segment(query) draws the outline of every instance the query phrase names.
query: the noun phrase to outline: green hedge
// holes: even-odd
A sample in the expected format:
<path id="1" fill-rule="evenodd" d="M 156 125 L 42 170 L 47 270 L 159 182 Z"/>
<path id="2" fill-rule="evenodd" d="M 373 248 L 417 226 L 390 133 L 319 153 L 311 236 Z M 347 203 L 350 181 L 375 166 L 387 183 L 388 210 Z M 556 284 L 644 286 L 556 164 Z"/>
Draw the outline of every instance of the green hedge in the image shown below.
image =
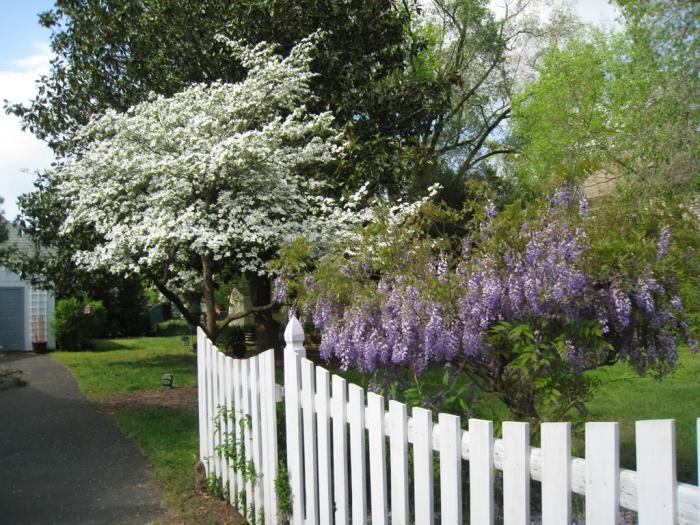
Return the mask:
<path id="1" fill-rule="evenodd" d="M 57 301 L 53 320 L 51 325 L 56 341 L 57 348 L 61 350 L 86 350 L 91 339 L 105 336 L 107 312 L 102 302 L 90 300 L 86 301 L 75 298 L 68 298 Z M 85 313 L 86 304 L 90 305 L 91 313 Z"/>

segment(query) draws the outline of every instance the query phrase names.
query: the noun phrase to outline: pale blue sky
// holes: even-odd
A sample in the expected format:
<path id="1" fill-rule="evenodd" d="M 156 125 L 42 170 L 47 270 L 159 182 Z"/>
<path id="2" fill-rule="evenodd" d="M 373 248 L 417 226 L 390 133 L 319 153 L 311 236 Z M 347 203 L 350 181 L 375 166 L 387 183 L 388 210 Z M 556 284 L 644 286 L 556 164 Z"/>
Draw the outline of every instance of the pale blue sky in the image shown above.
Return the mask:
<path id="1" fill-rule="evenodd" d="M 48 69 L 49 51 L 48 45 L 50 32 L 38 25 L 38 13 L 49 9 L 54 3 L 49 0 L 0 0 L 0 93 L 0 104 L 3 100 L 22 101 L 31 98 L 34 92 L 34 80 Z M 18 120 L 14 117 L 6 115 L 3 109 L 0 113 L 0 196 L 5 198 L 6 217 L 12 219 L 16 214 L 15 200 L 18 195 L 32 189 L 33 171 L 49 166 L 52 159 L 51 153 L 45 145 L 30 134 L 21 131 Z"/>
<path id="2" fill-rule="evenodd" d="M 38 13 L 53 7 L 53 0 L 0 0 L 0 88 L 0 102 L 5 99 L 15 102 L 30 100 L 34 93 L 34 80 L 47 71 L 50 52 L 48 45 L 50 32 L 38 25 Z M 5 198 L 4 208 L 8 219 L 13 219 L 17 213 L 16 200 L 17 196 L 32 189 L 33 172 L 49 166 L 53 157 L 46 145 L 27 132 L 22 132 L 18 120 L 0 110 L 0 196 Z M 569 4 L 584 22 L 609 26 L 615 23 L 616 10 L 610 6 L 608 0 L 543 0 L 540 16 L 547 17 L 548 4 Z M 498 6 L 503 4 L 504 0 L 489 0 L 492 6 L 498 13 Z"/>
<path id="3" fill-rule="evenodd" d="M 38 25 L 38 13 L 50 9 L 53 5 L 53 1 L 47 0 L 0 0 L 0 42 L 0 70 L 5 70 L 13 66 L 12 60 L 36 53 L 32 43 L 39 42 L 48 43 L 49 31 Z"/>

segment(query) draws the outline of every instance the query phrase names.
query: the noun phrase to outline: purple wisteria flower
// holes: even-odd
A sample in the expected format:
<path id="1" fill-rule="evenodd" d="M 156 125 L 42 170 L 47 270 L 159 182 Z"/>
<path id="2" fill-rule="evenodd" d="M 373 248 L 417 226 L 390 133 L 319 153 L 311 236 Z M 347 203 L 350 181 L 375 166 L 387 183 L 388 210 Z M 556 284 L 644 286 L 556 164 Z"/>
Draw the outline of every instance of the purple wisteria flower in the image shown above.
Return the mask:
<path id="1" fill-rule="evenodd" d="M 661 230 L 659 238 L 657 242 L 657 260 L 664 258 L 668 251 L 671 233 L 670 226 L 664 225 Z"/>
<path id="2" fill-rule="evenodd" d="M 681 322 L 682 304 L 678 296 L 666 297 L 666 290 L 650 270 L 631 284 L 591 275 L 585 271 L 588 241 L 584 230 L 571 222 L 559 210 L 576 211 L 583 220 L 587 215 L 587 201 L 577 189 L 565 186 L 549 200 L 551 219 L 548 223 L 525 223 L 520 232 L 522 244 L 497 251 L 487 250 L 473 254 L 471 244 L 463 249 L 463 259 L 451 265 L 444 252 L 414 268 L 415 274 L 385 275 L 378 280 L 366 278 L 365 284 L 374 290 L 374 299 L 348 305 L 340 298 L 327 292 L 312 279 L 305 280 L 305 289 L 315 291 L 315 303 L 312 309 L 313 322 L 322 333 L 321 353 L 324 358 L 336 357 L 342 366 L 371 372 L 389 366 L 407 366 L 420 373 L 431 363 L 449 363 L 461 359 L 473 359 L 485 366 L 497 366 L 498 349 L 494 345 L 493 330 L 501 322 L 530 324 L 540 330 L 536 344 L 551 344 L 560 337 L 559 353 L 576 374 L 611 357 L 606 352 L 593 351 L 585 332 L 577 331 L 579 326 L 597 325 L 599 334 L 623 361 L 627 361 L 641 373 L 650 369 L 660 376 L 672 369 L 678 357 L 675 334 L 682 333 L 691 348 L 697 348 L 688 328 Z M 664 254 L 666 245 L 669 233 L 663 233 L 658 251 Z M 346 264 L 340 268 L 341 275 L 351 275 Z M 450 290 L 442 298 L 435 289 Z"/>

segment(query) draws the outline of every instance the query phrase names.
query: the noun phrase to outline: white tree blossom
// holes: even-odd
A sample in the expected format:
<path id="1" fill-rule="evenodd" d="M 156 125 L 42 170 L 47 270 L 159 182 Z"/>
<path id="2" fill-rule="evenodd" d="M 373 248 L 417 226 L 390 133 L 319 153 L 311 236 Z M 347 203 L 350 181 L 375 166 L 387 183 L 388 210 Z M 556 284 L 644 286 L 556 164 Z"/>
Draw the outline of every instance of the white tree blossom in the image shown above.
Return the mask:
<path id="1" fill-rule="evenodd" d="M 286 58 L 278 55 L 268 43 L 250 47 L 226 39 L 228 46 L 248 70 L 247 78 L 236 84 L 217 83 L 195 85 L 169 98 L 156 96 L 124 113 L 110 111 L 90 122 L 80 133 L 78 140 L 90 139 L 85 151 L 59 169 L 60 191 L 68 207 L 62 233 L 89 225 L 102 240 L 93 250 L 76 253 L 75 259 L 87 269 L 107 268 L 116 273 L 143 273 L 155 282 L 163 294 L 183 310 L 184 305 L 175 292 L 179 289 L 191 289 L 198 279 L 209 307 L 213 305 L 213 274 L 222 267 L 231 272 L 261 272 L 277 247 L 301 235 L 315 243 L 342 234 L 367 216 L 357 212 L 358 198 L 348 200 L 343 206 L 323 196 L 324 184 L 308 175 L 314 167 L 329 162 L 341 154 L 344 144 L 330 113 L 309 114 L 304 106 L 310 97 L 309 82 L 313 75 L 309 70 L 314 37 L 301 41 Z M 207 323 L 206 329 L 214 339 L 221 327 Z M 191 322 L 195 317 L 183 312 Z"/>

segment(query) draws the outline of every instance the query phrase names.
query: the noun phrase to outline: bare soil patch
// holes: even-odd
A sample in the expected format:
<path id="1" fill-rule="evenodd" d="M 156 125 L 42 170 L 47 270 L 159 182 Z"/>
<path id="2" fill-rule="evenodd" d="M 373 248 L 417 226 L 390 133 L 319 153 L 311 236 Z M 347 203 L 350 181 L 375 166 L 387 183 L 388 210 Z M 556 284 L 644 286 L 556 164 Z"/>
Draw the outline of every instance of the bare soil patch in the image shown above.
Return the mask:
<path id="1" fill-rule="evenodd" d="M 174 408 L 197 408 L 197 387 L 180 387 L 178 388 L 166 388 L 138 391 L 120 394 L 110 394 L 98 397 L 96 402 L 100 407 L 108 411 L 138 408 L 146 406 L 160 406 Z"/>
<path id="2" fill-rule="evenodd" d="M 210 495 L 205 493 L 195 493 L 191 501 L 188 505 L 191 517 L 187 519 L 183 518 L 177 510 L 173 509 L 168 510 L 161 524 L 163 525 L 242 525 L 245 523 L 237 511 L 232 508 L 229 504 Z"/>

